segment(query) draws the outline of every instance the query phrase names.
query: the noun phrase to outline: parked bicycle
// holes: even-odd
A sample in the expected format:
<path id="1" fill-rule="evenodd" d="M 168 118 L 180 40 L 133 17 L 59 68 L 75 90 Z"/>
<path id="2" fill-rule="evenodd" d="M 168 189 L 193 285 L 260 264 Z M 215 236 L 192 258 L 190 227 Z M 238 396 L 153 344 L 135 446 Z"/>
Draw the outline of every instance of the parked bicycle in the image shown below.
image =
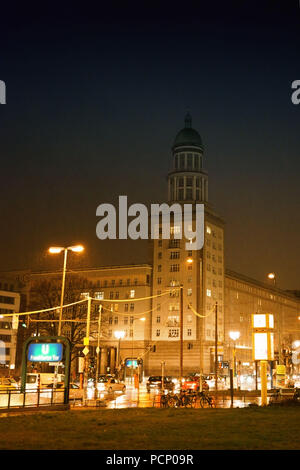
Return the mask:
<path id="1" fill-rule="evenodd" d="M 204 408 L 209 407 L 211 408 L 216 407 L 216 403 L 214 397 L 209 395 L 207 392 L 203 391 L 202 392 L 198 392 L 197 396 L 195 399 L 195 406 L 193 407 L 199 407 Z"/>

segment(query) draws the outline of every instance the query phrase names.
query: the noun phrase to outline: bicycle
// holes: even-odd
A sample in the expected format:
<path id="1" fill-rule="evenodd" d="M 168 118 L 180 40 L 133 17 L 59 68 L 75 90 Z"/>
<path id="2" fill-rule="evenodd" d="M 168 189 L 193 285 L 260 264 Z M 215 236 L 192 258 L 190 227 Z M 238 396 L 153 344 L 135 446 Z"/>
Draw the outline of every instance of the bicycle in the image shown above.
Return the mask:
<path id="1" fill-rule="evenodd" d="M 197 396 L 195 398 L 195 403 L 194 407 L 199 407 L 203 408 L 208 407 L 212 408 L 216 407 L 216 403 L 215 402 L 214 397 L 210 396 L 207 392 L 201 391 L 203 392 L 198 392 Z"/>

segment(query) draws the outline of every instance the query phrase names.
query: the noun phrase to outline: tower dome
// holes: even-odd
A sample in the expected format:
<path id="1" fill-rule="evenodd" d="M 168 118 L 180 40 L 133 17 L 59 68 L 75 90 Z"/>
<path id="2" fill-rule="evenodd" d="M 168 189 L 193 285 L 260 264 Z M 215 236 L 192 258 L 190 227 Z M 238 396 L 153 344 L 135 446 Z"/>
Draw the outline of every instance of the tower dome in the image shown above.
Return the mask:
<path id="1" fill-rule="evenodd" d="M 174 149 L 177 147 L 186 146 L 190 145 L 200 147 L 203 151 L 203 146 L 201 137 L 199 133 L 194 129 L 192 127 L 192 119 L 189 113 L 188 112 L 185 118 L 185 127 L 178 132 L 176 136 L 174 141 L 173 148 Z"/>

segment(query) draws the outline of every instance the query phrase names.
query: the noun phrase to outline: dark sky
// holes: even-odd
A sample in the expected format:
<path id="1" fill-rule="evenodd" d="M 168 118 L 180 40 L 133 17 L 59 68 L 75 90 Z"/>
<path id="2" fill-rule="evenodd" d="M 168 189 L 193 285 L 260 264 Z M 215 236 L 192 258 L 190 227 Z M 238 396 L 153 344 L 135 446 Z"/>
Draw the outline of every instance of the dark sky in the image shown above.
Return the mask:
<path id="1" fill-rule="evenodd" d="M 286 288 L 300 288 L 299 232 L 300 228 L 300 144 L 299 139 L 300 107 L 291 103 L 291 82 L 300 78 L 300 9 L 298 0 L 261 1 L 226 1 L 204 2 L 163 2 L 147 4 L 143 2 L 97 2 L 97 9 L 92 3 L 82 2 L 79 8 L 68 2 L 39 3 L 39 11 L 28 3 L 19 8 L 16 3 L 9 9 L 1 6 L 0 53 L 0 77 L 7 85 L 7 104 L 0 106 L 0 145 L 1 167 L 0 202 L 0 269 L 60 267 L 61 259 L 46 255 L 46 247 L 55 244 L 67 245 L 80 241 L 86 245 L 86 253 L 70 260 L 70 266 L 116 264 L 147 261 L 147 242 L 101 241 L 96 238 L 96 207 L 102 202 L 115 202 L 118 195 L 127 194 L 130 202 L 150 203 L 164 201 L 167 196 L 166 175 L 171 163 L 171 146 L 188 108 L 193 118 L 193 125 L 201 134 L 205 147 L 205 166 L 209 173 L 210 201 L 226 222 L 226 266 L 261 280 L 271 269 L 277 273 L 279 286 Z"/>

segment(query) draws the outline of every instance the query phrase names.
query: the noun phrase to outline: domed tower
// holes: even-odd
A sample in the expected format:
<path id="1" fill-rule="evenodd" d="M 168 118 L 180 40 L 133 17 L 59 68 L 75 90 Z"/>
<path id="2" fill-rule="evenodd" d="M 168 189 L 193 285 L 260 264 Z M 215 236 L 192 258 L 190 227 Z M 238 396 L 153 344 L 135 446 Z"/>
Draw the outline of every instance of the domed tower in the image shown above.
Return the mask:
<path id="1" fill-rule="evenodd" d="M 173 169 L 168 175 L 168 198 L 169 202 L 184 202 L 189 203 L 193 202 L 206 203 L 208 200 L 208 177 L 207 172 L 203 170 L 203 147 L 202 140 L 198 132 L 192 128 L 192 119 L 189 113 L 185 116 L 185 127 L 177 133 L 172 149 L 173 161 Z"/>

